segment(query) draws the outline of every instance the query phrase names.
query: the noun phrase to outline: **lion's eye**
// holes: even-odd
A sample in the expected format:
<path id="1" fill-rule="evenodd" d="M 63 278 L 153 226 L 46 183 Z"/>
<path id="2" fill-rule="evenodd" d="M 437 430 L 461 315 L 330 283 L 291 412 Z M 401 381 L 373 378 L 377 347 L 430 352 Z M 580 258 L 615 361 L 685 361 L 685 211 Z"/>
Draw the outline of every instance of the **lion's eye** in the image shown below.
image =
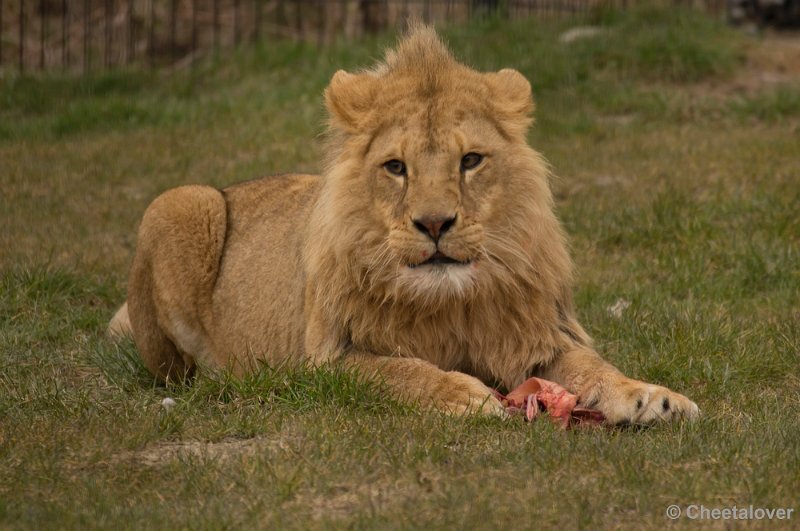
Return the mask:
<path id="1" fill-rule="evenodd" d="M 461 171 L 471 170 L 477 167 L 483 160 L 483 156 L 477 153 L 472 152 L 465 154 L 461 161 Z"/>
<path id="2" fill-rule="evenodd" d="M 406 175 L 407 169 L 405 163 L 397 159 L 393 159 L 383 164 L 383 166 L 386 171 L 395 176 L 399 176 L 401 177 Z"/>

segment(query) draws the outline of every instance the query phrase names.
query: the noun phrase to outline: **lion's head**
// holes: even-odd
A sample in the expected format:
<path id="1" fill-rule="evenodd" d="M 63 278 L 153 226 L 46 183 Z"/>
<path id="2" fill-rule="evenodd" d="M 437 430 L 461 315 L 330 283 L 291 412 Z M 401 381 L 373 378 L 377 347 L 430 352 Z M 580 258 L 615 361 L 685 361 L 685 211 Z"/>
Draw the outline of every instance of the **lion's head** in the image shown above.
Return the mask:
<path id="1" fill-rule="evenodd" d="M 467 301 L 483 290 L 519 291 L 522 283 L 535 284 L 538 291 L 559 291 L 570 269 L 559 227 L 553 215 L 546 167 L 539 155 L 527 145 L 526 136 L 533 108 L 530 83 L 518 71 L 506 69 L 490 73 L 480 73 L 457 62 L 431 28 L 417 26 L 375 69 L 359 73 L 336 72 L 325 94 L 332 132 L 325 182 L 316 213 L 317 244 L 332 250 L 339 267 L 356 279 L 359 288 L 382 300 L 397 299 L 436 306 L 446 302 Z"/>

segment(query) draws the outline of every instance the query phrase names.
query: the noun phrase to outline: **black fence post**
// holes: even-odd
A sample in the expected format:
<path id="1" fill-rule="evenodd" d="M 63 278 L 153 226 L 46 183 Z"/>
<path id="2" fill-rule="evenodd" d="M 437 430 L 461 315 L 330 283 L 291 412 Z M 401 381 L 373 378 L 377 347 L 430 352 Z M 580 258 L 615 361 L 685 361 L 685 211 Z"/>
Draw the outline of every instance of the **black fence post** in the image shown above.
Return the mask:
<path id="1" fill-rule="evenodd" d="M 151 67 L 153 67 L 155 63 L 155 2 L 151 1 L 150 3 L 149 18 L 148 48 L 147 50 Z"/>
<path id="2" fill-rule="evenodd" d="M 191 4 L 192 12 L 192 18 L 191 23 L 192 27 L 191 32 L 191 51 L 193 57 L 196 53 L 197 47 L 197 41 L 198 37 L 197 28 L 197 10 L 198 12 L 197 3 L 198 0 L 192 0 Z"/>
<path id="3" fill-rule="evenodd" d="M 128 45 L 127 62 L 130 64 L 133 60 L 135 56 L 135 45 L 134 4 L 134 0 L 128 0 L 128 10 L 127 14 L 128 22 Z"/>
<path id="4" fill-rule="evenodd" d="M 45 56 L 46 34 L 46 20 L 47 14 L 46 10 L 47 6 L 45 0 L 40 0 L 40 34 L 39 67 L 43 71 L 45 67 Z"/>
<path id="5" fill-rule="evenodd" d="M 89 0 L 83 0 L 83 72 L 88 74 L 90 66 L 90 56 L 89 52 L 90 48 L 89 43 L 90 38 L 91 26 L 89 23 L 90 18 L 89 15 Z"/>
<path id="6" fill-rule="evenodd" d="M 295 29 L 297 33 L 297 38 L 303 38 L 303 29 L 301 12 L 301 8 L 302 0 L 296 0 L 295 4 L 294 17 L 294 21 Z"/>
<path id="7" fill-rule="evenodd" d="M 24 0 L 20 0 L 19 5 L 19 22 L 18 20 L 19 28 L 19 69 L 20 73 L 24 73 L 24 57 L 25 35 L 24 7 Z"/>
<path id="8" fill-rule="evenodd" d="M 62 0 L 61 8 L 62 18 L 61 37 L 62 59 L 62 69 L 66 70 L 69 65 L 69 52 L 67 39 L 69 27 L 69 14 L 67 0 Z"/>
<path id="9" fill-rule="evenodd" d="M 177 0 L 171 0 L 170 9 L 170 56 L 173 63 L 176 61 L 177 55 L 176 34 L 177 30 Z"/>
<path id="10" fill-rule="evenodd" d="M 276 25 L 280 26 L 281 25 L 288 26 L 288 19 L 286 13 L 285 7 L 284 0 L 278 0 L 277 8 L 275 14 Z"/>
<path id="11" fill-rule="evenodd" d="M 218 49 L 219 41 L 219 9 L 218 0 L 213 0 L 213 26 L 212 30 L 213 36 L 213 43 L 214 53 L 216 53 Z"/>
<path id="12" fill-rule="evenodd" d="M 240 24 L 239 13 L 240 9 L 239 0 L 234 0 L 233 5 L 234 26 L 233 31 L 233 39 L 234 47 L 238 47 L 240 38 Z"/>
<path id="13" fill-rule="evenodd" d="M 315 6 L 318 18 L 317 25 L 318 23 L 317 32 L 317 44 L 320 48 L 323 44 L 325 36 L 325 2 L 318 0 L 316 6 Z"/>
<path id="14" fill-rule="evenodd" d="M 3 62 L 3 0 L 0 0 L 0 66 Z"/>
<path id="15" fill-rule="evenodd" d="M 261 25 L 263 14 L 263 5 L 262 0 L 255 0 L 255 7 L 254 5 L 255 15 L 254 13 L 255 18 L 253 36 L 252 41 L 257 43 L 260 39 L 261 29 Z"/>
<path id="16" fill-rule="evenodd" d="M 113 0 L 105 0 L 104 7 L 104 65 L 106 69 L 110 68 L 111 64 L 112 29 L 111 27 L 112 19 Z"/>

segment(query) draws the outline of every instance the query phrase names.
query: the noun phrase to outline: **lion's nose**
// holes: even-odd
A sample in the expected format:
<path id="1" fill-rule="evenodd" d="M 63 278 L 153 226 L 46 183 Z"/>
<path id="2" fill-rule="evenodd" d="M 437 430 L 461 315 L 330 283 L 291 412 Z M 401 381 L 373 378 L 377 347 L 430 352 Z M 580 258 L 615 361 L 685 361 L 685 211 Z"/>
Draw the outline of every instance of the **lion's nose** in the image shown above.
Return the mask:
<path id="1" fill-rule="evenodd" d="M 415 227 L 421 232 L 429 236 L 434 242 L 438 242 L 439 238 L 452 227 L 456 220 L 456 216 L 440 216 L 427 216 L 412 220 Z"/>

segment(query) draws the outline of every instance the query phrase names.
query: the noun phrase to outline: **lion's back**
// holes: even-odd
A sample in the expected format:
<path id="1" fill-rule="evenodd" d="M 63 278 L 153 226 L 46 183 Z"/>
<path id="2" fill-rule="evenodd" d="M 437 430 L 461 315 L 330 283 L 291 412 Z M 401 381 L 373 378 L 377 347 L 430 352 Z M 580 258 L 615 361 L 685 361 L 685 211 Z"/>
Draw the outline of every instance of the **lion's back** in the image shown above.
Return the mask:
<path id="1" fill-rule="evenodd" d="M 223 356 L 235 356 L 238 366 L 251 355 L 274 363 L 289 357 L 296 358 L 302 355 L 304 334 L 303 302 L 305 281 L 302 260 L 303 244 L 307 221 L 319 190 L 320 178 L 312 175 L 289 174 L 264 178 L 235 185 L 223 190 L 227 206 L 227 225 L 225 245 L 213 294 L 214 330 L 212 334 L 217 352 Z"/>

